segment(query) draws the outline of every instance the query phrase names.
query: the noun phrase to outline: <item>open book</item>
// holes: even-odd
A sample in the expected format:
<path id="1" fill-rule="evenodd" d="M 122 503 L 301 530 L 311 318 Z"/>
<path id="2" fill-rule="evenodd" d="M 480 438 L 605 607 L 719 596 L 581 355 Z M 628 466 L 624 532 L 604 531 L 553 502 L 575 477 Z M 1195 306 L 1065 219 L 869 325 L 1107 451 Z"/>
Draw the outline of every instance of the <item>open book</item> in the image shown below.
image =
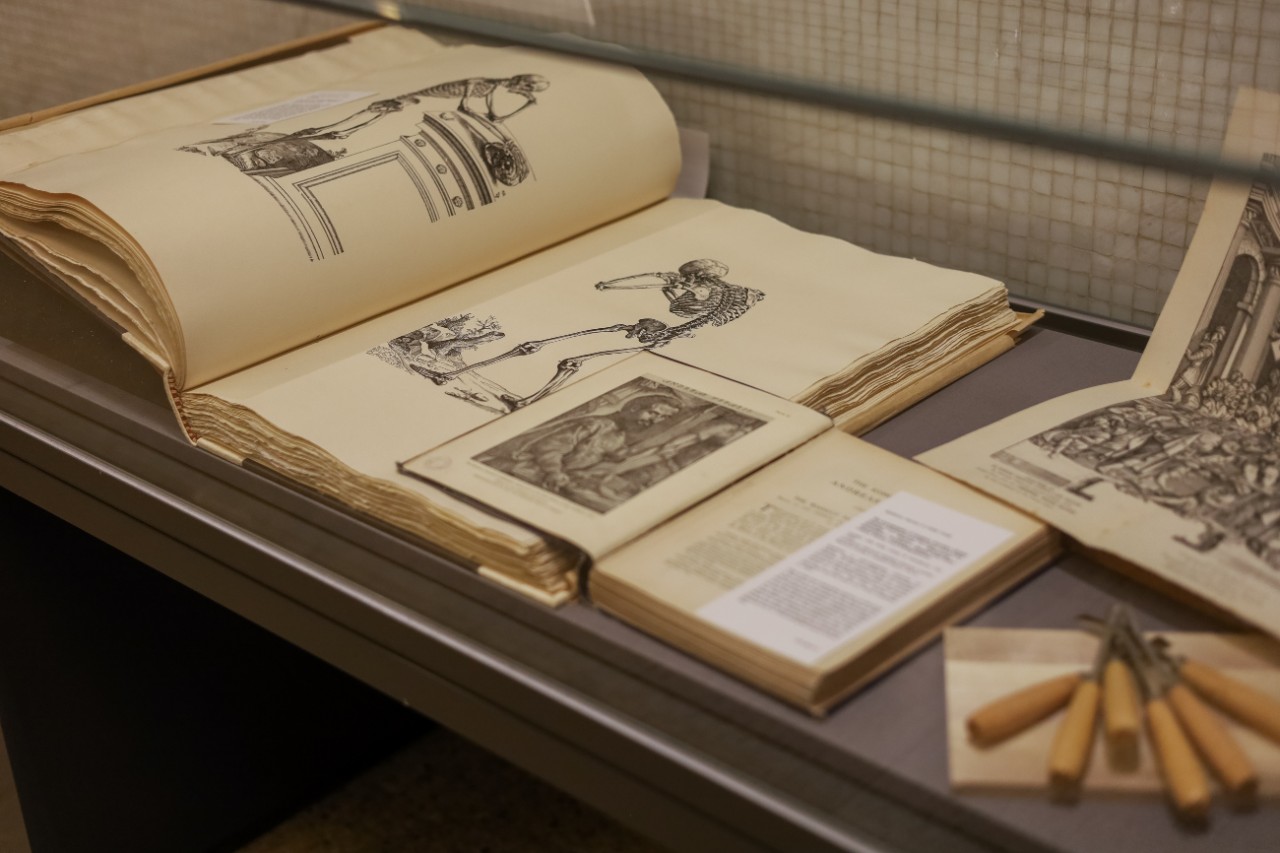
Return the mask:
<path id="1" fill-rule="evenodd" d="M 1149 578 L 1196 596 L 1273 634 L 1280 630 L 1280 184 L 1215 181 L 1176 283 L 1131 380 L 1088 389 L 1046 402 L 920 456 L 921 461 L 956 476 L 1049 522 L 1114 564 L 1142 570 Z M 1228 129 L 1225 152 L 1244 160 L 1280 167 L 1280 96 L 1245 90 L 1239 94 Z"/>
<path id="2" fill-rule="evenodd" d="M 442 46 L 413 31 L 383 27 L 323 49 L 81 110 L 0 134 L 0 234 L 110 321 L 163 375 L 181 425 L 194 443 L 237 463 L 260 466 L 407 534 L 437 545 L 503 582 L 554 603 L 574 596 L 579 554 L 515 519 L 491 513 L 396 470 L 396 463 L 563 390 L 630 354 L 650 353 L 745 383 L 823 413 L 846 430 L 864 429 L 1007 347 L 1018 324 L 999 282 L 871 253 L 838 240 L 801 233 L 765 216 L 711 202 L 667 200 L 680 169 L 676 124 L 651 84 L 634 71 L 526 50 Z"/>
<path id="3" fill-rule="evenodd" d="M 783 398 L 652 354 L 636 354 L 548 398 L 404 462 L 405 472 L 514 518 L 520 518 L 579 549 L 593 562 L 586 583 L 593 604 L 814 714 L 824 710 L 931 638 L 939 628 L 975 609 L 1056 554 L 1057 536 L 1051 528 L 926 468 L 837 430 L 828 417 Z"/>

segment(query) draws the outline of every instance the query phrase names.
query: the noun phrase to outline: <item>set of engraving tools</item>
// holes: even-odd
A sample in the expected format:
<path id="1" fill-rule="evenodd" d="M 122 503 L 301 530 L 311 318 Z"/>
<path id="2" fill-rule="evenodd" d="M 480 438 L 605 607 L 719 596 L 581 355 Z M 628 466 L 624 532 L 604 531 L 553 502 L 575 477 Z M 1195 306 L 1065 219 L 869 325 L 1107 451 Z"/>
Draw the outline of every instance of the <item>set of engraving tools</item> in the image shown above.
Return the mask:
<path id="1" fill-rule="evenodd" d="M 1082 615 L 1082 624 L 1100 638 L 1092 670 L 1052 678 L 1003 696 L 975 711 L 965 720 L 969 738 L 983 748 L 997 744 L 1066 707 L 1050 751 L 1047 769 L 1050 788 L 1057 796 L 1072 796 L 1079 791 L 1092 749 L 1100 710 L 1109 762 L 1120 768 L 1136 768 L 1143 718 L 1168 797 L 1177 813 L 1186 820 L 1203 821 L 1207 816 L 1212 797 L 1204 765 L 1215 775 L 1233 806 L 1248 807 L 1256 797 L 1259 776 L 1247 755 L 1205 702 L 1280 744 L 1280 702 L 1205 664 L 1176 655 L 1165 638 L 1144 636 L 1127 607 L 1113 604 L 1105 620 Z"/>

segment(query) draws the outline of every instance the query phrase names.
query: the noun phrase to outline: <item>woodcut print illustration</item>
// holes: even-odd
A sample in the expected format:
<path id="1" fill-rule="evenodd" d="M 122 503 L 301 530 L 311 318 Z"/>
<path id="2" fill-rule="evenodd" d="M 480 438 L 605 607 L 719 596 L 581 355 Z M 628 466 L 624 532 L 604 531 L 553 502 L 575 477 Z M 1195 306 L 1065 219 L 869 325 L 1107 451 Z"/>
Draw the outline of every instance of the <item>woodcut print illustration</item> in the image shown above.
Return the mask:
<path id="1" fill-rule="evenodd" d="M 1077 498 L 1093 502 L 1105 488 L 1166 509 L 1193 525 L 1171 538 L 1182 546 L 1202 553 L 1228 547 L 1251 555 L 1280 571 L 1280 198 L 1274 186 L 1259 182 L 1253 186 L 1229 253 L 1167 392 L 1110 406 L 1077 417 L 996 454 L 995 458 Z M 1079 477 L 1067 476 L 1051 462 L 1064 458 L 1087 470 Z M 1277 159 L 1269 155 L 1263 162 L 1274 168 Z"/>
<path id="2" fill-rule="evenodd" d="M 470 313 L 462 313 L 421 326 L 367 351 L 387 364 L 421 377 L 429 377 L 439 372 L 466 368 L 466 352 L 488 343 L 503 339 L 504 335 L 497 319 L 491 316 L 481 319 Z M 497 413 L 505 413 L 508 409 L 496 401 L 510 392 L 478 373 L 464 374 L 444 392 L 448 395 Z"/>
<path id="3" fill-rule="evenodd" d="M 639 377 L 473 457 L 476 461 L 602 514 L 767 423 L 759 416 L 715 402 L 689 390 L 647 377 Z"/>
<path id="4" fill-rule="evenodd" d="M 714 259 L 696 259 L 683 264 L 674 272 L 645 272 L 594 283 L 596 292 L 629 289 L 659 289 L 667 301 L 667 311 L 687 321 L 674 325 L 652 318 L 575 331 L 520 343 L 497 355 L 470 363 L 464 358 L 467 351 L 503 338 L 500 322 L 491 317 L 480 323 L 468 314 L 413 330 L 368 353 L 448 388 L 449 395 L 502 414 L 530 405 L 560 387 L 581 370 L 586 361 L 606 356 L 629 354 L 663 347 L 680 338 L 688 338 L 704 327 L 723 326 L 737 319 L 765 297 L 763 292 L 723 280 L 729 267 Z M 532 356 L 564 341 L 598 335 L 622 336 L 619 344 L 559 358 L 548 382 L 523 396 L 500 386 L 482 372 L 511 359 Z"/>
<path id="5" fill-rule="evenodd" d="M 538 74 L 520 74 L 505 78 L 473 78 L 444 82 L 398 96 L 375 100 L 341 119 L 325 125 L 286 132 L 273 130 L 271 124 L 180 147 L 181 151 L 221 158 L 266 190 L 292 222 L 311 261 L 343 253 L 343 236 L 336 215 L 327 202 L 340 188 L 360 181 L 379 182 L 389 181 L 417 197 L 423 222 L 433 222 L 493 203 L 526 180 L 535 177 L 524 150 L 506 126 L 511 119 L 537 103 L 535 93 L 548 89 L 550 82 Z M 452 109 L 409 110 L 422 102 L 457 101 Z"/>

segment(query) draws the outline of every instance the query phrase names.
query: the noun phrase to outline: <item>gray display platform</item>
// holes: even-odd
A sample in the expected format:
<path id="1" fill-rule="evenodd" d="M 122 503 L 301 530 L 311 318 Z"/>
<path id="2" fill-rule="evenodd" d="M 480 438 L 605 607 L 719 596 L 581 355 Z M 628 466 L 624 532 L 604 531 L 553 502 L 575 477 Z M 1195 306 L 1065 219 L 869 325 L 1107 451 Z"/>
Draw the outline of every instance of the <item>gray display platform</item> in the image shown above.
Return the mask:
<path id="1" fill-rule="evenodd" d="M 261 475 L 194 450 L 181 437 L 150 369 L 86 313 L 21 270 L 0 258 L 0 485 L 58 515 L 161 572 L 665 844 L 679 850 L 904 850 L 1207 851 L 1274 850 L 1280 819 L 1273 802 L 1243 815 L 1218 807 L 1207 830 L 1185 827 L 1154 797 L 1093 797 L 1066 807 L 1033 795 L 955 795 L 947 785 L 941 650 L 936 642 L 819 722 L 581 604 L 552 610 L 518 597 L 444 558 Z M 1055 331 L 1035 330 L 1017 348 L 871 433 L 871 441 L 909 455 L 1060 392 L 1128 376 L 1138 356 L 1131 350 Z M 1146 625 L 1180 629 L 1213 628 L 1209 619 L 1076 556 L 1068 556 L 1002 598 L 971 621 L 988 626 L 1069 627 L 1081 611 L 1099 612 L 1115 597 L 1130 602 Z"/>

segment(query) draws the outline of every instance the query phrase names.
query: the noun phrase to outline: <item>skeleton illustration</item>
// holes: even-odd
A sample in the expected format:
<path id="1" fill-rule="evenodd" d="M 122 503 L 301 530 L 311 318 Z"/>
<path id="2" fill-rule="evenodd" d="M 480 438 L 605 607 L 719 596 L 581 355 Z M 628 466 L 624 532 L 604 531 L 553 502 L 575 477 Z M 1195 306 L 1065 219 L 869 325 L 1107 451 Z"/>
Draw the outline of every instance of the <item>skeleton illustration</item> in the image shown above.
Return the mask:
<path id="1" fill-rule="evenodd" d="M 557 365 L 555 375 L 543 386 L 528 396 L 498 395 L 502 403 L 509 412 L 529 405 L 557 389 L 578 372 L 587 361 L 600 357 L 645 351 L 664 346 L 679 338 L 692 337 L 697 330 L 709 326 L 722 326 L 740 317 L 753 305 L 765 297 L 761 291 L 723 281 L 729 267 L 716 260 L 700 259 L 681 264 L 677 272 L 655 272 L 635 274 L 597 283 L 594 287 L 599 291 L 659 288 L 668 301 L 669 312 L 689 320 L 674 326 L 653 318 L 643 318 L 631 324 L 620 324 L 578 331 L 539 340 L 524 342 L 501 354 L 479 362 L 447 371 L 421 369 L 416 371 L 441 386 L 460 376 L 515 358 L 535 354 L 548 345 L 569 339 L 599 334 L 624 333 L 626 339 L 636 341 L 635 345 L 603 349 L 562 359 Z"/>
<path id="2" fill-rule="evenodd" d="M 459 97 L 459 111 L 476 114 L 469 102 L 473 98 L 483 97 L 485 104 L 484 117 L 492 122 L 503 122 L 536 103 L 535 93 L 547 89 L 550 81 L 537 74 L 520 74 L 505 79 L 485 78 L 471 78 L 440 84 L 412 93 L 421 97 Z M 495 97 L 501 90 L 523 99 L 523 103 L 503 114 L 496 112 Z"/>

